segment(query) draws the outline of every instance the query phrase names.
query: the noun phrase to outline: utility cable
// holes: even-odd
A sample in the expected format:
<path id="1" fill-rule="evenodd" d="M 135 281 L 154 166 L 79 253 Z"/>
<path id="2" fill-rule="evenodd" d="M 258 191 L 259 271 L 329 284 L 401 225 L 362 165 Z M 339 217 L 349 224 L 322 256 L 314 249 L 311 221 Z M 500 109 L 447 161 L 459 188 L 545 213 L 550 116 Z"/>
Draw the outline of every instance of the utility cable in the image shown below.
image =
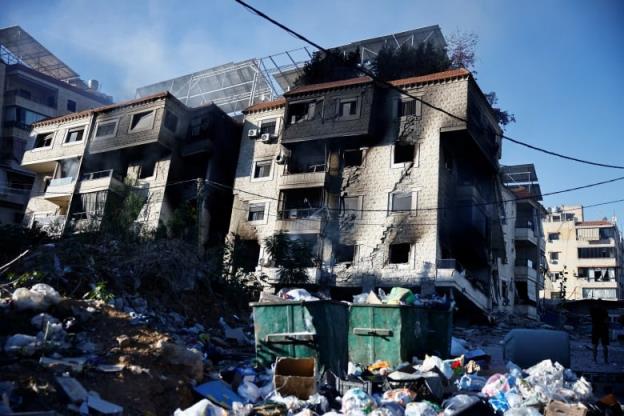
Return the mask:
<path id="1" fill-rule="evenodd" d="M 424 105 L 435 110 L 443 113 L 455 119 L 468 124 L 468 120 L 462 117 L 456 115 L 442 108 L 432 104 L 412 94 L 388 81 L 381 79 L 373 72 L 362 66 L 352 65 L 358 71 L 368 76 L 379 84 L 399 92 L 404 95 L 420 102 Z M 335 53 L 323 47 L 304 36 L 267 15 L 258 9 L 241 0 L 233 0 L 248 10 L 262 18 L 277 26 L 283 30 L 326 54 L 334 57 L 340 59 Z M 500 137 L 522 146 L 553 156 L 585 164 L 601 167 L 617 169 L 624 169 L 624 165 L 618 165 L 601 163 L 566 155 L 532 145 L 523 141 L 508 136 L 504 134 L 496 134 Z"/>

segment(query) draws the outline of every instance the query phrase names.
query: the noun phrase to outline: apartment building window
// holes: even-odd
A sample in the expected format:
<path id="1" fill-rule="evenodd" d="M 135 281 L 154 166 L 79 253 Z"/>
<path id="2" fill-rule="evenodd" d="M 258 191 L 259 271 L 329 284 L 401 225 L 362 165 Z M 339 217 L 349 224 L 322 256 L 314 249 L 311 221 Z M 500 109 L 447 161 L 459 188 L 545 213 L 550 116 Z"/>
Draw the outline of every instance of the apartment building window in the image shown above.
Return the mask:
<path id="1" fill-rule="evenodd" d="M 361 218 L 363 198 L 363 196 L 341 196 L 342 208 L 341 215 L 352 218 Z"/>
<path id="2" fill-rule="evenodd" d="M 264 160 L 262 161 L 255 161 L 253 167 L 253 175 L 252 179 L 257 180 L 271 180 L 272 160 Z"/>
<path id="3" fill-rule="evenodd" d="M 410 116 L 421 117 L 422 104 L 419 100 L 411 99 L 409 100 L 403 100 L 399 101 L 399 113 L 401 117 Z"/>
<path id="4" fill-rule="evenodd" d="M 585 299 L 617 299 L 617 288 L 582 288 L 582 297 Z"/>
<path id="5" fill-rule="evenodd" d="M 564 215 L 565 221 L 573 221 L 575 218 L 574 213 L 565 213 Z"/>
<path id="6" fill-rule="evenodd" d="M 247 218 L 249 222 L 261 222 L 265 220 L 266 216 L 265 212 L 266 210 L 266 202 L 260 203 L 250 203 L 248 213 L 248 218 Z"/>
<path id="7" fill-rule="evenodd" d="M 552 215 L 552 222 L 560 222 L 561 218 L 561 216 L 559 215 Z"/>
<path id="8" fill-rule="evenodd" d="M 274 135 L 276 134 L 277 120 L 278 119 L 270 119 L 266 120 L 262 120 L 261 122 L 260 129 L 260 134 L 269 134 Z"/>
<path id="9" fill-rule="evenodd" d="M 615 256 L 614 247 L 589 247 L 587 248 L 578 248 L 578 258 L 614 258 Z"/>
<path id="10" fill-rule="evenodd" d="M 95 138 L 104 138 L 111 137 L 115 136 L 118 122 L 117 120 L 111 120 L 113 121 L 108 121 L 97 124 Z"/>
<path id="11" fill-rule="evenodd" d="M 44 133 L 42 134 L 38 134 L 35 141 L 34 146 L 34 148 L 42 148 L 51 146 L 53 138 L 53 133 Z"/>
<path id="12" fill-rule="evenodd" d="M 170 111 L 166 111 L 165 115 L 164 126 L 169 130 L 173 132 L 176 132 L 178 123 L 178 118 L 175 114 Z"/>
<path id="13" fill-rule="evenodd" d="M 390 194 L 390 211 L 394 213 L 403 212 L 408 212 L 416 210 L 417 204 L 417 196 L 415 192 L 394 192 Z"/>
<path id="14" fill-rule="evenodd" d="M 408 143 L 396 143 L 393 147 L 392 159 L 392 163 L 393 167 L 399 166 L 403 167 L 405 163 L 414 162 L 416 154 L 416 145 Z"/>
<path id="15" fill-rule="evenodd" d="M 75 112 L 77 107 L 76 106 L 76 102 L 68 99 L 67 102 L 67 110 L 71 112 Z"/>
<path id="16" fill-rule="evenodd" d="M 356 249 L 356 245 L 352 245 L 338 244 L 335 250 L 335 260 L 337 264 L 351 263 L 355 262 Z"/>
<path id="17" fill-rule="evenodd" d="M 560 256 L 560 253 L 558 252 L 549 252 L 550 262 L 553 264 L 558 264 Z"/>
<path id="18" fill-rule="evenodd" d="M 83 140 L 84 132 L 85 128 L 75 128 L 77 129 L 72 129 L 68 130 L 65 140 L 65 143 L 75 143 L 80 142 Z"/>
<path id="19" fill-rule="evenodd" d="M 139 179 L 144 179 L 149 178 L 154 176 L 156 161 L 151 161 L 153 162 L 144 162 L 140 164 L 139 171 Z"/>
<path id="20" fill-rule="evenodd" d="M 549 242 L 556 241 L 560 240 L 560 233 L 548 233 L 548 240 Z"/>
<path id="21" fill-rule="evenodd" d="M 409 260 L 411 248 L 411 244 L 407 243 L 401 243 L 397 244 L 391 244 L 389 247 L 389 264 L 404 264 L 409 263 Z"/>
<path id="22" fill-rule="evenodd" d="M 316 109 L 316 101 L 309 101 L 307 102 L 301 102 L 289 104 L 288 109 L 290 121 L 290 124 L 295 124 L 304 121 L 313 119 L 315 115 Z"/>
<path id="23" fill-rule="evenodd" d="M 344 167 L 354 167 L 361 166 L 363 158 L 363 151 L 360 149 L 349 149 L 343 151 Z"/>
<path id="24" fill-rule="evenodd" d="M 337 117 L 340 119 L 354 119 L 359 117 L 358 98 L 351 98 L 349 99 L 339 99 L 337 109 L 338 107 Z"/>
<path id="25" fill-rule="evenodd" d="M 146 111 L 133 114 L 130 126 L 129 132 L 134 132 L 151 129 L 153 127 L 154 117 L 154 110 L 149 110 L 151 111 Z"/>

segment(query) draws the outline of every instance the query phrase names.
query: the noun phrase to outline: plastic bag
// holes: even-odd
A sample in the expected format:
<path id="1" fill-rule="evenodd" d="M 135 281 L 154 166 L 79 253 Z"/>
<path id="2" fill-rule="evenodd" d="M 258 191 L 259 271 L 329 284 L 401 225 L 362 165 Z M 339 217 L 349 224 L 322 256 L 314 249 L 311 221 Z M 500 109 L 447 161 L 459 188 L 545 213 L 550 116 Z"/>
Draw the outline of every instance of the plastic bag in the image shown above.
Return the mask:
<path id="1" fill-rule="evenodd" d="M 232 405 L 232 415 L 235 416 L 246 416 L 250 415 L 253 410 L 253 404 L 244 404 L 240 402 L 234 402 Z"/>
<path id="2" fill-rule="evenodd" d="M 457 389 L 461 391 L 480 392 L 486 384 L 486 378 L 479 376 L 475 374 L 464 374 L 460 379 L 455 382 Z"/>
<path id="3" fill-rule="evenodd" d="M 521 408 L 513 408 L 506 411 L 505 410 L 504 416 L 542 416 L 542 414 L 536 409 L 532 407 L 523 407 Z"/>
<path id="4" fill-rule="evenodd" d="M 342 413 L 346 415 L 357 413 L 362 413 L 367 414 L 376 408 L 376 403 L 370 395 L 360 388 L 354 388 L 347 391 L 342 398 Z"/>
<path id="5" fill-rule="evenodd" d="M 421 371 L 425 372 L 430 371 L 437 367 L 442 374 L 448 379 L 452 378 L 453 372 L 451 367 L 450 362 L 446 361 L 446 362 L 436 356 L 432 356 L 426 355 L 425 359 L 421 365 Z"/>
<path id="6" fill-rule="evenodd" d="M 29 356 L 34 354 L 37 349 L 39 349 L 40 345 L 37 338 L 33 336 L 22 334 L 16 334 L 11 336 L 6 340 L 4 348 L 5 352 L 10 353 L 18 353 Z"/>
<path id="7" fill-rule="evenodd" d="M 498 413 L 500 413 L 504 412 L 510 408 L 510 406 L 505 396 L 501 391 L 494 396 L 489 398 L 488 402 L 493 409 Z"/>
<path id="8" fill-rule="evenodd" d="M 404 415 L 407 416 L 437 416 L 439 412 L 439 408 L 433 404 L 424 400 L 423 402 L 416 402 L 408 403 L 406 407 Z"/>
<path id="9" fill-rule="evenodd" d="M 591 383 L 589 383 L 583 376 L 574 383 L 572 388 L 575 394 L 576 399 L 580 401 L 586 400 L 592 397 L 593 392 Z"/>
<path id="10" fill-rule="evenodd" d="M 413 401 L 416 397 L 416 393 L 413 391 L 406 388 L 395 389 L 384 392 L 382 399 L 385 401 L 390 402 L 397 403 L 404 407 L 409 403 Z"/>
<path id="11" fill-rule="evenodd" d="M 404 416 L 404 409 L 400 404 L 396 403 L 384 403 L 382 406 L 374 410 L 370 414 L 370 416 Z"/>
<path id="12" fill-rule="evenodd" d="M 203 399 L 192 406 L 184 410 L 178 409 L 174 412 L 174 416 L 227 416 L 227 412 L 224 409 L 213 404 L 207 399 Z"/>
<path id="13" fill-rule="evenodd" d="M 16 289 L 12 295 L 12 299 L 15 305 L 18 310 L 26 310 L 30 309 L 35 310 L 45 310 L 50 306 L 58 303 L 61 299 L 61 297 L 57 291 L 47 284 L 41 283 L 32 286 L 31 289 L 21 288 Z"/>
<path id="14" fill-rule="evenodd" d="M 498 373 L 491 376 L 487 381 L 481 392 L 488 397 L 493 397 L 502 392 L 503 393 L 509 391 L 510 389 L 506 376 Z"/>
<path id="15" fill-rule="evenodd" d="M 237 391 L 240 396 L 245 399 L 247 403 L 256 403 L 260 399 L 261 395 L 259 388 L 255 384 L 248 381 L 244 381 L 238 388 Z"/>
<path id="16" fill-rule="evenodd" d="M 481 400 L 476 396 L 472 396 L 463 394 L 459 394 L 450 398 L 443 403 L 444 411 L 444 416 L 452 416 L 458 414 L 464 410 L 479 402 Z"/>

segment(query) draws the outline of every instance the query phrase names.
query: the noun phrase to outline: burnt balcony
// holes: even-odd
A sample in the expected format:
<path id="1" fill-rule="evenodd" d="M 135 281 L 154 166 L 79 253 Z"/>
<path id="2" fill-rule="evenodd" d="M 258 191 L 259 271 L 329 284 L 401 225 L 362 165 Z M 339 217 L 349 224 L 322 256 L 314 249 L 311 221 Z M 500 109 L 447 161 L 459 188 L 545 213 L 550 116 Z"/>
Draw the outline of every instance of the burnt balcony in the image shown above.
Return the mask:
<path id="1" fill-rule="evenodd" d="M 322 167 L 317 171 L 298 173 L 286 173 L 279 177 L 279 184 L 280 188 L 285 189 L 320 187 L 324 187 L 328 177 L 323 164 Z"/>
<path id="2" fill-rule="evenodd" d="M 354 79 L 300 87 L 284 94 L 287 100 L 285 123 L 282 143 L 293 143 L 311 140 L 364 136 L 371 136 L 374 128 L 373 108 L 376 91 L 369 78 L 363 77 Z"/>
<path id="3" fill-rule="evenodd" d="M 117 191 L 122 191 L 125 186 L 122 177 L 118 173 L 111 169 L 105 170 L 86 173 L 82 175 L 78 188 L 78 193 L 85 193 L 110 190 Z"/>
<path id="4" fill-rule="evenodd" d="M 516 258 L 514 272 L 516 281 L 527 281 L 525 280 L 537 281 L 538 275 L 536 268 L 537 264 L 530 259 L 519 257 L 521 258 Z"/>
<path id="5" fill-rule="evenodd" d="M 532 224 L 526 222 L 522 223 L 517 222 L 515 226 L 515 240 L 524 242 L 529 243 L 533 245 L 537 245 L 539 240 L 535 234 Z"/>
<path id="6" fill-rule="evenodd" d="M 276 231 L 292 233 L 304 233 L 308 234 L 312 233 L 317 234 L 321 233 L 326 222 L 326 210 L 322 207 L 316 208 L 291 208 L 278 211 L 278 217 L 276 223 Z"/>

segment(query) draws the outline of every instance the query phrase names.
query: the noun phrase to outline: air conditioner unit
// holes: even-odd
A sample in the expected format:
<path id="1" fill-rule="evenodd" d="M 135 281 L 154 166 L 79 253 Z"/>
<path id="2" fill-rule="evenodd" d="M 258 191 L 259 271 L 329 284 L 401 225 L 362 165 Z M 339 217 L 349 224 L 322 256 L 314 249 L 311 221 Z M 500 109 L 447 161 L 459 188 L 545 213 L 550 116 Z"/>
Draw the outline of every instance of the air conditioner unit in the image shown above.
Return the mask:
<path id="1" fill-rule="evenodd" d="M 248 137 L 251 138 L 255 138 L 259 136 L 259 130 L 257 129 L 249 129 L 248 132 Z"/>
<path id="2" fill-rule="evenodd" d="M 260 141 L 264 142 L 262 143 L 267 143 L 271 141 L 272 137 L 272 135 L 268 133 L 265 133 L 260 136 Z"/>
<path id="3" fill-rule="evenodd" d="M 281 152 L 275 157 L 275 162 L 279 165 L 283 165 L 287 163 L 288 159 L 288 157 L 285 153 Z"/>

